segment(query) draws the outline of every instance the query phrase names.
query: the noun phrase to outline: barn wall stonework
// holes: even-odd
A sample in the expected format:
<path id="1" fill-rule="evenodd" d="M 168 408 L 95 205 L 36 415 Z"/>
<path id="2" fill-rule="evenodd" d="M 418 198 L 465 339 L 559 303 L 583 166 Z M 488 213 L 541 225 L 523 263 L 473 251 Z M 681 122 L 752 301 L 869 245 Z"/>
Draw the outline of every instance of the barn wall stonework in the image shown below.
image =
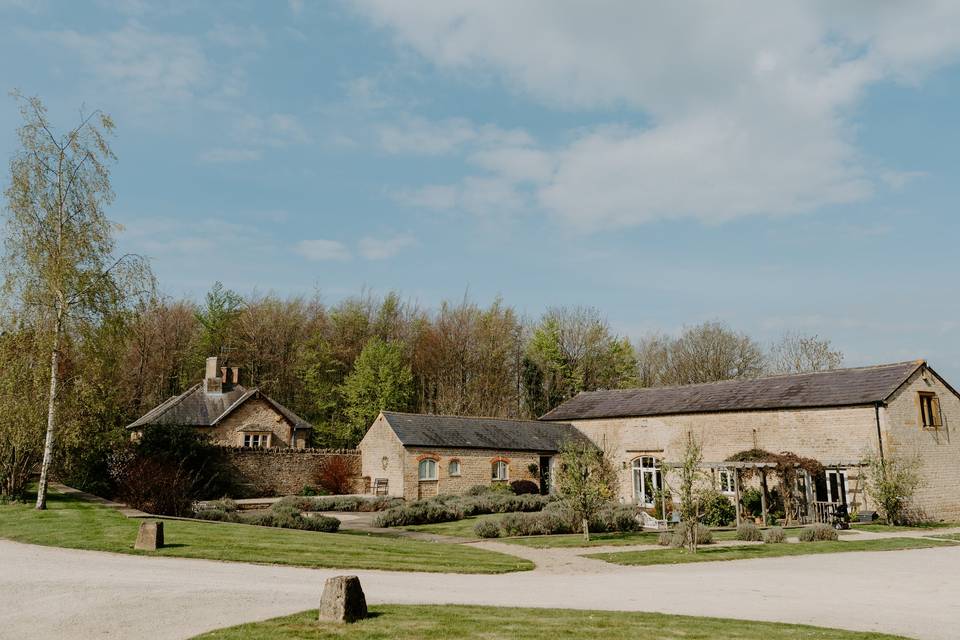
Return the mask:
<path id="1" fill-rule="evenodd" d="M 352 493 L 363 493 L 366 488 L 360 476 L 360 453 L 354 450 L 286 449 L 269 449 L 227 448 L 226 452 L 233 479 L 240 487 L 244 496 L 257 497 L 292 495 L 299 494 L 305 486 L 317 486 L 317 475 L 323 461 L 333 456 L 343 456 L 353 465 L 355 476 Z"/>

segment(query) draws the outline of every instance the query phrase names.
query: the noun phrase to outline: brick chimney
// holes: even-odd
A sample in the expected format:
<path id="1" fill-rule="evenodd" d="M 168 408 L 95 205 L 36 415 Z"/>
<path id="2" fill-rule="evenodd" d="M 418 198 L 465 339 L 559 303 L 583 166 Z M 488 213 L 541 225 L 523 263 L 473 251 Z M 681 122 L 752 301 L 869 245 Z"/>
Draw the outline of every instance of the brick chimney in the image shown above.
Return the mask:
<path id="1" fill-rule="evenodd" d="M 224 393 L 230 391 L 235 385 L 239 383 L 239 367 L 232 367 L 222 366 L 223 362 L 220 358 L 214 356 L 206 358 L 206 362 L 204 380 L 204 389 L 207 394 Z"/>

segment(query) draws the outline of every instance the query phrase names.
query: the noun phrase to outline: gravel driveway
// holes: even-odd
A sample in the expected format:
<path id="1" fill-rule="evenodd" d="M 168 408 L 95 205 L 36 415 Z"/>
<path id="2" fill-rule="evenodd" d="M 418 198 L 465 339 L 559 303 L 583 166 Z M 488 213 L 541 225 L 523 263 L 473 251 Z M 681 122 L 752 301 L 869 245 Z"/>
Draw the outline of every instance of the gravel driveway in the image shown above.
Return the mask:
<path id="1" fill-rule="evenodd" d="M 590 560 L 596 571 L 577 561 L 567 574 L 556 564 L 544 570 L 494 576 L 358 571 L 369 600 L 374 603 L 449 603 L 649 611 L 801 623 L 903 634 L 910 637 L 936 639 L 957 638 L 960 618 L 960 547 L 872 553 L 866 552 L 649 567 L 623 567 Z M 316 607 L 324 578 L 345 572 L 170 558 L 153 558 L 35 546 L 0 540 L 0 638 L 185 638 L 203 631 Z"/>

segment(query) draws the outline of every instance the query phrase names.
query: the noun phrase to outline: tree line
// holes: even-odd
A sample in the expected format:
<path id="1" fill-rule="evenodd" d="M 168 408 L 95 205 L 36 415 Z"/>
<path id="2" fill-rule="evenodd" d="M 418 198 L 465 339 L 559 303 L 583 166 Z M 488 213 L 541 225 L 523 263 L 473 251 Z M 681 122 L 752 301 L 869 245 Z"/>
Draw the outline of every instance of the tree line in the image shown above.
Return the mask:
<path id="1" fill-rule="evenodd" d="M 138 256 L 115 255 L 114 230 L 105 212 L 113 197 L 110 181 L 112 120 L 98 112 L 82 117 L 77 127 L 58 135 L 38 99 L 18 96 L 24 120 L 5 193 L 4 285 L 0 311 L 0 495 L 21 493 L 28 469 L 52 467 L 63 480 L 93 490 L 106 478 L 112 452 L 126 439 L 125 426 L 161 402 L 200 381 L 205 357 L 217 355 L 240 367 L 243 385 L 256 386 L 315 425 L 314 446 L 353 447 L 381 409 L 448 414 L 535 418 L 582 391 L 695 383 L 837 367 L 843 355 L 820 337 L 788 334 L 768 349 L 749 336 L 717 321 L 687 327 L 678 336 L 655 332 L 636 341 L 615 332 L 599 309 L 561 305 L 529 319 L 499 298 L 484 306 L 466 297 L 428 309 L 392 292 L 379 296 L 366 291 L 329 305 L 316 296 L 241 295 L 216 282 L 201 301 L 164 297 L 146 261 Z"/>

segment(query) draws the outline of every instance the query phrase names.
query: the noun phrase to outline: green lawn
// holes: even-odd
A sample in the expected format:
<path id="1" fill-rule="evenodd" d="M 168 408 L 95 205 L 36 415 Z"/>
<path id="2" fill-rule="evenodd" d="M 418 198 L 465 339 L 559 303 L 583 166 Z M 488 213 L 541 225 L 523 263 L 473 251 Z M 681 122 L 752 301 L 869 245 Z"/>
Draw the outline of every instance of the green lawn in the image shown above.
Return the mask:
<path id="1" fill-rule="evenodd" d="M 904 640 L 899 636 L 871 633 L 862 633 L 808 626 L 646 613 L 638 613 L 443 605 L 435 606 L 386 605 L 371 607 L 372 617 L 351 625 L 318 624 L 316 609 L 280 618 L 215 631 L 196 637 L 208 640 L 279 640 L 339 638 L 350 640 L 382 640 L 392 638 L 483 640 L 513 639 L 530 640 L 625 638 L 655 637 L 662 640 L 714 640 L 720 638 L 734 638 L 741 640 Z"/>
<path id="2" fill-rule="evenodd" d="M 624 533 L 615 532 L 611 533 L 592 533 L 590 542 L 584 542 L 582 534 L 573 534 L 503 538 L 502 542 L 537 548 L 565 548 L 603 546 L 650 545 L 657 545 L 658 532 L 645 531 Z M 736 540 L 736 531 L 714 531 L 713 536 L 714 540 L 721 541 Z"/>
<path id="3" fill-rule="evenodd" d="M 897 526 L 881 523 L 854 523 L 850 525 L 853 530 L 868 532 L 912 532 L 941 529 L 960 526 L 960 523 L 950 522 L 931 522 L 908 526 Z"/>
<path id="4" fill-rule="evenodd" d="M 877 540 L 825 541 L 821 542 L 801 543 L 766 544 L 723 547 L 702 546 L 695 555 L 681 549 L 667 548 L 657 550 L 590 554 L 586 556 L 617 564 L 634 565 L 677 564 L 684 563 L 733 560 L 845 552 L 870 551 L 888 551 L 945 546 L 954 546 L 958 543 L 945 540 L 938 540 L 915 538 L 890 538 Z"/>
<path id="5" fill-rule="evenodd" d="M 241 524 L 164 520 L 166 547 L 154 552 L 139 552 L 132 549 L 140 520 L 127 518 L 114 510 L 61 494 L 50 493 L 47 511 L 37 511 L 29 504 L 0 505 L 0 538 L 41 545 L 147 555 L 170 556 L 316 567 L 464 573 L 498 573 L 533 569 L 533 564 L 520 558 L 461 545 L 431 543 L 391 537 L 336 534 L 269 528 Z"/>

